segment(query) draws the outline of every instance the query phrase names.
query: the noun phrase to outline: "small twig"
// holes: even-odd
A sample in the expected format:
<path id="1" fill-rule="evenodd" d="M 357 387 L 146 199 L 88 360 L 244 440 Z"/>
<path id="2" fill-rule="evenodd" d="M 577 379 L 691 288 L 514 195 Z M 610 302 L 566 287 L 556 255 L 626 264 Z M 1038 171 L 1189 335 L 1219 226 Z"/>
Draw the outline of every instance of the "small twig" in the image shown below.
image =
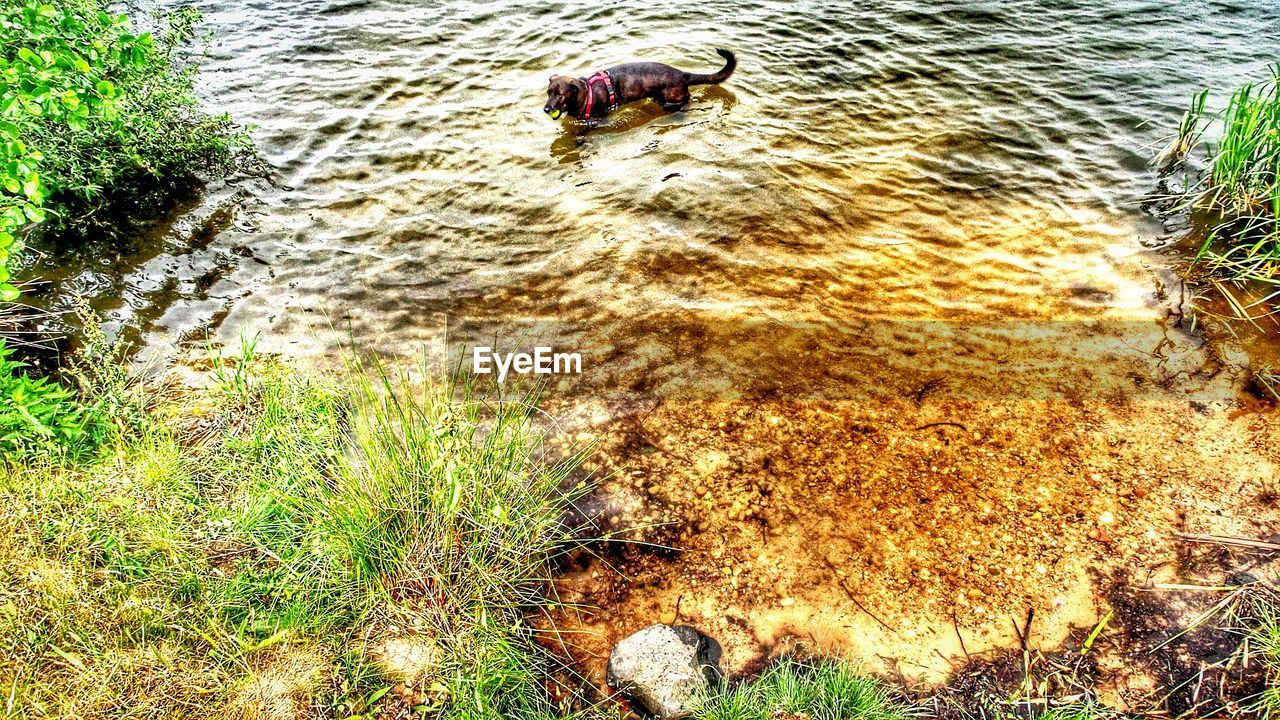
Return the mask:
<path id="1" fill-rule="evenodd" d="M 1246 548 L 1271 552 L 1280 550 L 1280 543 L 1276 543 L 1237 537 L 1202 534 L 1192 534 L 1175 532 L 1173 537 L 1189 542 L 1212 544 Z"/>
<path id="2" fill-rule="evenodd" d="M 915 427 L 912 431 L 918 431 L 938 427 L 954 427 L 967 432 L 967 428 L 965 425 L 954 422 L 945 421 L 941 422 L 931 423 Z"/>
<path id="3" fill-rule="evenodd" d="M 1031 627 L 1034 616 L 1034 608 L 1029 607 L 1027 613 L 1025 624 L 1020 636 L 1023 644 L 1022 646 L 1024 651 L 1029 649 L 1031 633 Z"/>
<path id="4" fill-rule="evenodd" d="M 923 404 L 924 396 L 930 391 L 941 385 L 944 381 L 944 377 L 937 377 L 922 384 L 915 394 L 915 403 L 918 407 Z"/>
<path id="5" fill-rule="evenodd" d="M 1027 618 L 1024 627 L 1020 628 L 1016 620 L 1011 617 L 1011 623 L 1018 638 L 1021 647 L 1024 671 L 1022 684 L 1025 691 L 1025 701 L 1030 708 L 1032 701 L 1031 697 L 1032 681 L 1030 670 L 1031 665 L 1029 645 L 1031 625 L 1034 615 L 1034 608 L 1028 608 Z"/>
<path id="6" fill-rule="evenodd" d="M 941 659 L 949 665 L 950 665 L 953 670 L 957 668 L 953 661 L 942 654 L 938 648 L 934 648 L 934 653 Z"/>
<path id="7" fill-rule="evenodd" d="M 844 578 L 839 578 L 840 585 L 850 600 L 857 607 L 891 633 L 896 636 L 898 635 L 897 631 L 891 626 L 872 612 L 860 602 L 853 591 L 849 587 Z M 833 562 L 828 558 L 823 558 L 826 565 L 834 572 L 838 570 Z"/>
<path id="8" fill-rule="evenodd" d="M 873 613 L 867 608 L 851 593 L 849 593 L 850 600 L 861 610 L 877 622 L 887 630 L 896 636 L 898 635 L 897 631 L 883 620 Z M 842 580 L 842 587 L 845 585 Z M 846 593 L 848 591 L 846 586 Z"/>
<path id="9" fill-rule="evenodd" d="M 964 652 L 967 661 L 971 659 L 959 628 L 957 619 L 953 611 L 953 626 L 961 647 L 963 654 Z"/>

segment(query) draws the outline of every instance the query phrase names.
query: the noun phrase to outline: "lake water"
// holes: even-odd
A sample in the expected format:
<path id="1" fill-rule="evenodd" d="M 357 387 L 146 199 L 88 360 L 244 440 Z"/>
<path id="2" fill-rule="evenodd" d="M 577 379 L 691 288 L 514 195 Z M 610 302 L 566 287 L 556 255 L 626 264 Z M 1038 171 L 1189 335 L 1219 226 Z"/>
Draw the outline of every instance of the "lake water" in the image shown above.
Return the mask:
<path id="1" fill-rule="evenodd" d="M 648 352 L 643 368 L 731 387 L 750 384 L 739 368 L 778 345 L 848 348 L 876 322 L 1008 323 L 1106 318 L 1146 320 L 1159 314 L 1148 246 L 1165 241 L 1139 203 L 1155 186 L 1146 160 L 1172 129 L 1192 91 L 1262 77 L 1280 31 L 1270 2 L 1068 2 L 685 3 L 623 2 L 604 5 L 493 3 L 297 2 L 200 2 L 215 37 L 200 86 L 208 105 L 248 125 L 272 175 L 223 188 L 128 247 L 58 257 L 40 269 L 60 295 L 86 294 L 112 319 L 161 351 L 173 340 L 201 341 L 211 326 L 232 338 L 243 328 L 265 331 L 265 347 L 319 353 L 348 331 L 367 349 L 397 354 L 440 337 L 445 317 L 465 335 L 518 345 L 524 322 L 541 323 L 531 337 L 582 352 L 606 384 L 626 383 L 638 369 L 621 356 Z M 551 122 L 541 111 L 548 74 L 577 75 L 633 59 L 664 61 L 695 72 L 719 67 L 715 46 L 736 51 L 740 69 L 723 87 L 699 87 L 687 111 L 667 116 L 649 105 L 624 108 L 602 129 Z M 774 379 L 794 369 L 782 356 L 754 375 Z M 731 343 L 747 350 L 716 354 Z"/>

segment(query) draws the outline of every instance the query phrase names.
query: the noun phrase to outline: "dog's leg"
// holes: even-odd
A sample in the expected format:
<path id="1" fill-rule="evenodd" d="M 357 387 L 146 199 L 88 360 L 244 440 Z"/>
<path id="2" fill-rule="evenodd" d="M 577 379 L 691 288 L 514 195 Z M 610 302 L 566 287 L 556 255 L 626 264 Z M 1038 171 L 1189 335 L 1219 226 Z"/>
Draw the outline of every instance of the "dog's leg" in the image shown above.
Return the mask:
<path id="1" fill-rule="evenodd" d="M 673 87 L 664 88 L 659 101 L 663 109 L 668 112 L 676 112 L 682 110 L 690 100 L 690 94 L 687 86 L 671 86 Z"/>

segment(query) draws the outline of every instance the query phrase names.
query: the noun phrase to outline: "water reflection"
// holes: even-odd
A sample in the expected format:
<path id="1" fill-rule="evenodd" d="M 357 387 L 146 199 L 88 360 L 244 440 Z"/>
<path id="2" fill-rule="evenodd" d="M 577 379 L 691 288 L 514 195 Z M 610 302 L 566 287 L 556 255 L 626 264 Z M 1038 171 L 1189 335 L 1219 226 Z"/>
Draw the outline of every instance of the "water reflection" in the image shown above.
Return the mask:
<path id="1" fill-rule="evenodd" d="M 162 347 L 165 335 L 197 339 L 212 325 L 234 340 L 242 326 L 264 331 L 264 349 L 325 353 L 332 351 L 319 318 L 351 316 L 355 339 L 379 353 L 404 354 L 435 331 L 423 319 L 440 313 L 492 322 L 546 316 L 582 329 L 581 344 L 648 333 L 664 324 L 711 325 L 768 317 L 795 327 L 891 318 L 933 320 L 1158 318 L 1156 259 L 1141 251 L 1163 229 L 1148 221 L 1136 200 L 1152 189 L 1146 151 L 1177 119 L 1194 88 L 1229 85 L 1262 70 L 1272 55 L 1256 38 L 1273 36 L 1277 22 L 1266 1 L 1168 7 L 1130 0 L 1098 4 L 1023 0 L 975 10 L 891 0 L 873 6 L 628 0 L 602 8 L 562 5 L 534 10 L 519 3 L 321 2 L 306 13 L 284 0 L 254 3 L 208 0 L 203 8 L 216 37 L 200 88 L 213 106 L 255 127 L 252 135 L 280 182 L 244 185 L 251 198 L 209 239 L 175 229 L 116 260 L 99 248 L 40 266 L 61 298 L 88 291 L 101 309 Z M 596 129 L 549 123 L 539 111 L 547 76 L 642 59 L 702 70 L 715 46 L 736 50 L 741 66 L 725 86 L 697 86 L 689 108 L 670 116 L 649 102 L 624 108 Z M 215 213 L 221 197 L 189 211 L 196 224 Z M 700 373 L 699 357 L 685 357 L 681 372 Z"/>
<path id="2" fill-rule="evenodd" d="M 582 163 L 581 149 L 589 135 L 606 137 L 638 129 L 659 121 L 665 121 L 655 131 L 656 136 L 668 132 L 673 128 L 705 122 L 732 111 L 737 104 L 737 98 L 729 88 L 716 85 L 692 87 L 690 104 L 678 113 L 666 113 L 657 103 L 647 100 L 623 106 L 606 118 L 589 121 L 566 119 L 557 122 L 561 131 L 550 144 L 550 155 L 562 164 Z"/>

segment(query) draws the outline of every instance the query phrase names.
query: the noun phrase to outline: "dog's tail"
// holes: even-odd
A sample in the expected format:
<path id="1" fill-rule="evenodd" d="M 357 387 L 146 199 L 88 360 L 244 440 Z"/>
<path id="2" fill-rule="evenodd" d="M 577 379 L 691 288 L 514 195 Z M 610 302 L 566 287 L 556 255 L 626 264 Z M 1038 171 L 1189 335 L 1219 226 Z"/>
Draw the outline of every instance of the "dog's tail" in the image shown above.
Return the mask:
<path id="1" fill-rule="evenodd" d="M 736 68 L 736 59 L 734 55 L 731 51 L 724 49 L 716 49 L 717 54 L 726 59 L 726 63 L 723 68 L 716 72 L 711 74 L 685 73 L 686 85 L 711 84 L 717 84 L 722 82 L 729 78 Z"/>

